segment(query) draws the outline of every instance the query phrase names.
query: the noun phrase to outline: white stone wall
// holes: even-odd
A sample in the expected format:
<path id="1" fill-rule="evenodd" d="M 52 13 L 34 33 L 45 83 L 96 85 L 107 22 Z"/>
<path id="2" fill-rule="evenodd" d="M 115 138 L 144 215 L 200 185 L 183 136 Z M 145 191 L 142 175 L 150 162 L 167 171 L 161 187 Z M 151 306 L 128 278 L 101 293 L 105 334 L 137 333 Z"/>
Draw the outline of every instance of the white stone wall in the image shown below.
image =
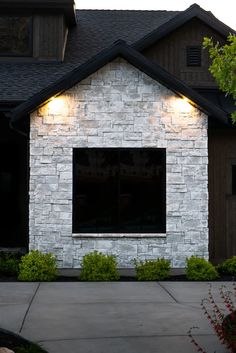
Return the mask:
<path id="1" fill-rule="evenodd" d="M 53 101 L 33 113 L 31 117 L 30 150 L 30 248 L 55 253 L 60 267 L 79 267 L 83 256 L 94 249 L 117 256 L 119 267 L 133 267 L 132 259 L 137 258 L 141 260 L 162 257 L 172 260 L 172 267 L 184 267 L 186 257 L 193 254 L 208 258 L 208 181 L 207 116 L 192 106 L 189 112 L 184 112 L 179 105 L 179 98 L 172 92 L 123 60 L 119 59 L 107 65 Z M 72 150 L 76 147 L 146 147 L 166 148 L 167 157 L 167 234 L 142 234 L 132 235 L 118 234 L 104 235 L 100 234 L 84 235 L 72 234 Z"/>

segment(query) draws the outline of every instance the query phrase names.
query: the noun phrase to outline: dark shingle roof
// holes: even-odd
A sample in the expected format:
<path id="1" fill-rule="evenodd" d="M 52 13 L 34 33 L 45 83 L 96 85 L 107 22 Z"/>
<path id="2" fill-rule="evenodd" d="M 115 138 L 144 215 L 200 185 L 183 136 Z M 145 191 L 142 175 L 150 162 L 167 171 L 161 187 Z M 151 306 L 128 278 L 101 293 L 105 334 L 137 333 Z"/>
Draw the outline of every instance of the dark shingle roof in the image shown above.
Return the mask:
<path id="1" fill-rule="evenodd" d="M 210 116 L 213 116 L 223 123 L 227 123 L 227 116 L 225 112 L 213 104 L 208 100 L 205 99 L 194 90 L 189 87 L 181 81 L 162 68 L 158 65 L 153 63 L 142 54 L 122 40 L 118 40 L 107 49 L 101 51 L 95 56 L 79 67 L 63 77 L 62 79 L 35 95 L 30 99 L 9 112 L 6 116 L 10 117 L 12 126 L 44 103 L 53 96 L 60 94 L 70 88 L 102 67 L 107 63 L 118 57 L 121 57 L 128 61 L 129 63 L 164 85 L 180 96 L 182 97 L 186 97 L 196 106 Z"/>
<path id="2" fill-rule="evenodd" d="M 192 18 L 196 17 L 206 23 L 224 36 L 230 32 L 235 33 L 233 30 L 213 16 L 211 12 L 206 11 L 196 4 L 194 4 L 184 11 L 150 11 L 106 10 L 77 10 L 76 14 L 78 22 L 77 26 L 70 29 L 67 43 L 65 59 L 63 63 L 0 63 L 0 103 L 2 107 L 4 102 L 25 101 L 60 80 L 66 75 L 70 74 L 73 70 L 78 68 L 103 50 L 109 47 L 118 40 L 122 40 L 137 50 L 140 51 L 185 23 Z"/>
<path id="3" fill-rule="evenodd" d="M 24 101 L 59 79 L 77 67 L 102 50 L 108 47 L 114 42 L 119 39 L 124 39 L 129 45 L 134 43 L 174 17 L 180 12 L 176 11 L 136 11 L 102 10 L 77 10 L 77 14 L 78 22 L 77 26 L 71 29 L 68 38 L 66 50 L 65 61 L 61 63 L 0 63 L 0 101 Z"/>

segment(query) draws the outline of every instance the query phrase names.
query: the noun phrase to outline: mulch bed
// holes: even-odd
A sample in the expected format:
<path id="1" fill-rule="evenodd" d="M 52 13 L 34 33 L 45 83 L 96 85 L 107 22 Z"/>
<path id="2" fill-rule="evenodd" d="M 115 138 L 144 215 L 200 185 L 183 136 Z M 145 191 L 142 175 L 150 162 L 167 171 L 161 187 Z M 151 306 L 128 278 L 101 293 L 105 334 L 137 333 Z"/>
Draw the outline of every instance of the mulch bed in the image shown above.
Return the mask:
<path id="1" fill-rule="evenodd" d="M 167 279 L 163 281 L 173 281 L 194 282 L 198 282 L 187 279 L 186 275 L 174 275 Z M 217 279 L 212 281 L 204 281 L 207 282 L 223 282 L 230 281 L 234 282 L 236 279 L 234 276 L 225 275 L 221 275 L 220 278 Z M 202 282 L 203 281 L 198 281 L 200 282 Z"/>
<path id="2" fill-rule="evenodd" d="M 180 275 L 173 275 L 162 281 L 171 281 L 175 282 L 177 281 L 182 282 L 180 281 L 187 282 L 197 282 L 187 279 L 186 275 L 182 274 Z M 88 282 L 86 281 L 81 281 L 78 277 L 74 276 L 73 277 L 67 276 L 58 276 L 56 280 L 53 282 Z M 210 282 L 221 282 L 232 281 L 232 282 L 236 281 L 236 277 L 227 275 L 223 275 L 218 279 Z M 15 276 L 4 276 L 0 275 L 0 282 L 19 282 Z M 137 282 L 137 281 L 136 277 L 128 276 L 121 276 L 119 281 L 122 282 Z M 210 281 L 205 281 L 208 282 Z"/>

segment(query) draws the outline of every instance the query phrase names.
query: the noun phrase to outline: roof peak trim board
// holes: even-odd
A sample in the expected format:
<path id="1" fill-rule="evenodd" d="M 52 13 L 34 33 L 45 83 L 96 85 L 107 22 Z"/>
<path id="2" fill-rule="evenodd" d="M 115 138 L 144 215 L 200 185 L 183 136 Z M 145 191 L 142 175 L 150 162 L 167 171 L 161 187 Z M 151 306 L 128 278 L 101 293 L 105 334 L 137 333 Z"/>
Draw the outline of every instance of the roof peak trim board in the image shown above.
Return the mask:
<path id="1" fill-rule="evenodd" d="M 147 48 L 152 45 L 158 40 L 159 40 L 183 25 L 191 19 L 196 18 L 202 21 L 224 36 L 226 37 L 231 33 L 235 33 L 235 31 L 231 28 L 216 18 L 210 11 L 206 11 L 197 4 L 193 4 L 188 8 L 184 11 L 181 12 L 171 19 L 153 31 L 142 38 L 132 45 L 137 50 L 141 51 Z"/>

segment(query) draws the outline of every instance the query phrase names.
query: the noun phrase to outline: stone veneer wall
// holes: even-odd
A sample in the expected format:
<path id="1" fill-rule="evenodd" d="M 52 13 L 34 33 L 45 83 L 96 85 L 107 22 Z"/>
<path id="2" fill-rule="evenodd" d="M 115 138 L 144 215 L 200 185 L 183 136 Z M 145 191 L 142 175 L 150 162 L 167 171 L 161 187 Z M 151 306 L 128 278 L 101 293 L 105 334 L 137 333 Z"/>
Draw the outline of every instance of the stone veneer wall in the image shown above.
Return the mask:
<path id="1" fill-rule="evenodd" d="M 56 254 L 59 266 L 64 268 L 79 267 L 83 256 L 90 251 L 96 250 L 117 255 L 119 267 L 133 267 L 132 259 L 137 258 L 141 260 L 162 257 L 171 259 L 173 267 L 184 267 L 186 257 L 194 254 L 208 258 L 208 181 L 207 116 L 194 107 L 188 114 L 182 111 L 178 106 L 179 98 L 172 92 L 123 60 L 117 59 L 75 86 L 54 101 L 34 112 L 31 117 L 30 152 L 30 249 L 38 249 L 44 252 L 52 252 Z M 149 147 L 166 148 L 167 156 L 167 233 L 163 234 L 101 235 L 72 235 L 72 149 L 76 147 Z"/>

